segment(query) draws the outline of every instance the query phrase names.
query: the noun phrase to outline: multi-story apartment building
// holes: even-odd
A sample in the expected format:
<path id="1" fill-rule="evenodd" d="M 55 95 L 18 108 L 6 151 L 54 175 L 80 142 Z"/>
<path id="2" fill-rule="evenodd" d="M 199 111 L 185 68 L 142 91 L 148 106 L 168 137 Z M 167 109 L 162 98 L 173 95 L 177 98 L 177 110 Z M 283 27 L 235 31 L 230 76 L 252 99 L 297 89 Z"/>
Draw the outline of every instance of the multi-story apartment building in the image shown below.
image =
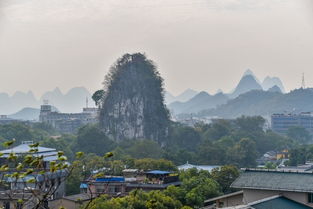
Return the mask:
<path id="1" fill-rule="evenodd" d="M 98 119 L 98 108 L 83 108 L 83 112 L 79 113 L 60 113 L 52 110 L 52 106 L 47 104 L 43 104 L 45 105 L 41 105 L 39 120 L 41 122 L 49 124 L 58 131 L 62 133 L 73 133 L 79 128 L 84 125 L 92 123 L 96 123 Z"/>
<path id="2" fill-rule="evenodd" d="M 304 112 L 306 113 L 292 114 L 273 114 L 271 117 L 271 124 L 272 130 L 278 133 L 285 134 L 286 134 L 289 128 L 292 127 L 297 126 L 304 127 L 309 133 L 313 134 L 313 113 L 309 112 Z"/>

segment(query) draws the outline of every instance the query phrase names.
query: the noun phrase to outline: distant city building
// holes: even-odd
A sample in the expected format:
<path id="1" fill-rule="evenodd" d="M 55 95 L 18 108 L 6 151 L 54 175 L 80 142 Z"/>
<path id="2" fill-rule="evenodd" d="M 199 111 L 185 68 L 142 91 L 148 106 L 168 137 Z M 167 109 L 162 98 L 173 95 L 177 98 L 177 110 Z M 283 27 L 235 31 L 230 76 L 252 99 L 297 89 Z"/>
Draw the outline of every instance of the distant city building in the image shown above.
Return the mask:
<path id="1" fill-rule="evenodd" d="M 123 176 L 104 176 L 100 178 L 93 178 L 92 176 L 88 179 L 81 183 L 80 187 L 81 193 L 91 193 L 91 196 L 98 196 L 104 194 L 108 195 L 112 197 L 123 196 L 127 195 L 131 191 L 137 189 L 141 189 L 144 191 L 163 190 L 172 185 L 175 186 L 180 186 L 179 176 L 171 172 L 165 171 L 155 170 L 144 172 L 137 169 L 124 169 L 123 172 Z"/>
<path id="2" fill-rule="evenodd" d="M 0 115 L 0 125 L 10 124 L 15 122 L 19 122 L 19 120 L 14 119 L 10 118 L 6 115 Z"/>
<path id="3" fill-rule="evenodd" d="M 98 119 L 98 108 L 91 108 L 89 107 L 83 108 L 83 112 L 79 113 L 60 113 L 52 110 L 52 106 L 48 104 L 43 104 L 45 105 L 41 105 L 39 120 L 41 122 L 49 124 L 58 131 L 62 133 L 73 133 L 79 128 L 87 124 L 97 123 Z"/>
<path id="4" fill-rule="evenodd" d="M 273 114 L 271 117 L 271 124 L 272 130 L 278 133 L 285 134 L 286 134 L 288 130 L 290 127 L 294 127 L 296 126 L 305 128 L 310 134 L 313 134 L 313 113 L 309 112 L 303 112 L 305 113 L 295 114 Z"/>

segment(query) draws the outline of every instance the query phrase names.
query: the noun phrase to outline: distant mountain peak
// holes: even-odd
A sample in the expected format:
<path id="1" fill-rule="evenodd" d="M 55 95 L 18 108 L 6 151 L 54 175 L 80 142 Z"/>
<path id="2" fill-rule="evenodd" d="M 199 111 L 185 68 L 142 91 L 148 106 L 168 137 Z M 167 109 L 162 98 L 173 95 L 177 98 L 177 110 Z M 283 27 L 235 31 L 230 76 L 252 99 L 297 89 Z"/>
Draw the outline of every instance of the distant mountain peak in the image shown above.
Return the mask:
<path id="1" fill-rule="evenodd" d="M 216 94 L 224 93 L 223 92 L 223 90 L 222 89 L 218 89 L 216 92 Z"/>
<path id="2" fill-rule="evenodd" d="M 282 81 L 277 77 L 272 77 L 268 76 L 263 80 L 262 85 L 262 86 L 264 90 L 268 90 L 273 87 L 275 86 L 279 87 L 282 93 L 286 92 L 285 91 Z"/>
<path id="3" fill-rule="evenodd" d="M 55 94 L 63 95 L 63 94 L 59 87 L 56 87 L 52 92 Z"/>
<path id="4" fill-rule="evenodd" d="M 254 78 L 255 76 L 252 70 L 251 69 L 247 69 L 244 73 L 243 76 L 250 75 L 252 75 Z"/>
<path id="5" fill-rule="evenodd" d="M 180 94 L 175 98 L 176 101 L 185 102 L 189 100 L 193 97 L 198 94 L 198 92 L 192 89 L 189 88 L 187 89 Z"/>
<path id="6" fill-rule="evenodd" d="M 263 90 L 262 86 L 259 83 L 253 75 L 249 74 L 244 76 L 243 76 L 236 87 L 233 93 L 231 93 L 230 97 L 233 98 L 234 98 L 240 95 L 241 94 L 245 93 L 252 90 Z"/>
<path id="7" fill-rule="evenodd" d="M 274 86 L 267 90 L 267 91 L 271 92 L 275 92 L 282 93 L 282 91 L 279 86 L 275 85 Z"/>
<path id="8" fill-rule="evenodd" d="M 257 82 L 260 84 L 261 84 L 260 80 L 256 77 L 254 73 L 251 69 L 247 69 L 244 73 L 242 77 L 242 78 L 246 76 L 252 76 L 255 80 Z"/>

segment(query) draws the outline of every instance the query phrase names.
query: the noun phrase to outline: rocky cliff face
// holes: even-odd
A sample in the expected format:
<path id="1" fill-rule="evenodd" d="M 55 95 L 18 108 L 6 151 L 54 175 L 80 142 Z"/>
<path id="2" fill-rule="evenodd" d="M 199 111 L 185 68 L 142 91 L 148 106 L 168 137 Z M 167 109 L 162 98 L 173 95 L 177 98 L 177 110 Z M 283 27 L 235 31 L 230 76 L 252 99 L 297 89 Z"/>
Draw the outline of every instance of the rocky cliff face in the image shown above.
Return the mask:
<path id="1" fill-rule="evenodd" d="M 100 123 L 104 131 L 110 136 L 116 140 L 131 139 L 152 139 L 160 142 L 164 141 L 167 135 L 167 130 L 169 122 L 169 115 L 164 103 L 163 92 L 163 81 L 156 69 L 153 63 L 142 54 L 136 53 L 138 54 L 126 54 L 113 65 L 108 75 L 106 76 L 104 84 L 105 95 L 102 102 L 100 118 Z"/>

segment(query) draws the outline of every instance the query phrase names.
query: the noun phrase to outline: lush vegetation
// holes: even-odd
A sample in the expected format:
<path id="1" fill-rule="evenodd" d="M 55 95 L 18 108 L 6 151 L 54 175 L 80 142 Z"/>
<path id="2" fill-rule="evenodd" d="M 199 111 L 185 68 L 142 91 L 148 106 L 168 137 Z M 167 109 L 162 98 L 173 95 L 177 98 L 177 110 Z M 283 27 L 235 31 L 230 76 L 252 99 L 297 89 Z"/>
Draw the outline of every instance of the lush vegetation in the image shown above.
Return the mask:
<path id="1" fill-rule="evenodd" d="M 59 150 L 63 150 L 70 160 L 74 159 L 75 153 L 79 151 L 87 153 L 92 153 L 96 156 L 101 156 L 110 151 L 114 152 L 114 157 L 110 160 L 120 160 L 124 162 L 132 162 L 136 159 L 148 158 L 155 159 L 163 159 L 171 161 L 176 165 L 184 164 L 188 161 L 194 164 L 220 165 L 231 164 L 240 167 L 254 167 L 256 164 L 256 159 L 266 152 L 271 150 L 278 151 L 285 149 L 297 149 L 303 142 L 308 140 L 305 132 L 301 132 L 298 128 L 294 128 L 289 131 L 287 136 L 281 136 L 269 130 L 264 130 L 264 126 L 265 120 L 261 117 L 241 117 L 234 120 L 218 120 L 211 124 L 198 124 L 194 127 L 190 127 L 177 123 L 172 123 L 169 129 L 169 134 L 168 138 L 165 142 L 161 143 L 147 139 L 135 140 L 125 140 L 118 142 L 112 140 L 96 125 L 88 125 L 80 129 L 76 135 L 62 135 L 55 137 L 50 136 L 55 134 L 51 127 L 40 124 L 31 125 L 19 124 L 4 125 L 0 126 L 0 140 L 16 138 L 17 144 L 24 140 L 31 140 L 35 142 L 40 142 L 41 146 L 53 147 Z"/>
<path id="2" fill-rule="evenodd" d="M 70 161 L 74 162 L 77 152 L 82 151 L 87 153 L 74 163 L 75 167 L 66 182 L 67 194 L 74 194 L 79 192 L 79 186 L 81 181 L 96 171 L 111 175 L 121 175 L 124 168 L 136 168 L 144 170 L 155 169 L 179 172 L 176 166 L 188 162 L 195 164 L 224 165 L 235 165 L 233 166 L 225 166 L 210 173 L 192 169 L 185 172 L 180 172 L 181 187 L 171 187 L 161 192 L 155 192 L 145 193 L 141 191 L 135 191 L 126 197 L 107 200 L 105 196 L 95 200 L 90 207 L 95 209 L 116 208 L 170 208 L 194 208 L 201 207 L 204 200 L 225 193 L 233 192 L 229 186 L 239 174 L 236 167 L 256 167 L 256 159 L 269 150 L 280 151 L 284 149 L 289 149 L 291 154 L 289 165 L 295 165 L 313 159 L 313 145 L 300 145 L 307 141 L 306 132 L 297 128 L 290 129 L 287 136 L 282 136 L 264 129 L 265 122 L 262 117 L 241 117 L 234 120 L 217 120 L 210 124 L 198 124 L 194 127 L 188 127 L 178 123 L 172 123 L 168 131 L 168 139 L 162 143 L 147 139 L 135 140 L 125 140 L 118 142 L 112 140 L 96 125 L 88 125 L 83 127 L 74 135 L 59 135 L 49 126 L 42 124 L 13 124 L 0 126 L 0 138 L 3 140 L 15 138 L 17 144 L 23 140 L 31 140 L 35 142 L 40 142 L 40 146 L 52 147 L 63 151 Z M 109 153 L 114 154 L 110 158 L 102 159 Z"/>

